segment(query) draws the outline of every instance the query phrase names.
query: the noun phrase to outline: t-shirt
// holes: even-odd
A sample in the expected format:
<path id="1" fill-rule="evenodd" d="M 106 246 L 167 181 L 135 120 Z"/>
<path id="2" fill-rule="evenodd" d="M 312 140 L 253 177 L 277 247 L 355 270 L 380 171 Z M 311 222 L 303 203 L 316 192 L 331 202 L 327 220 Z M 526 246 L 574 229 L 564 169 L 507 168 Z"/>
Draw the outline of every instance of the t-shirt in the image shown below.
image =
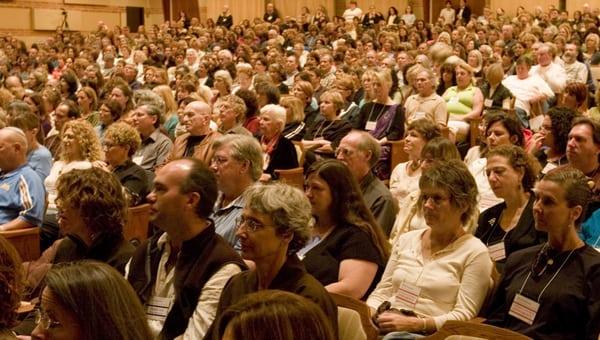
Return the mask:
<path id="1" fill-rule="evenodd" d="M 0 174 L 0 225 L 10 222 L 17 218 L 21 218 L 31 224 L 37 226 L 41 225 L 44 211 L 45 195 L 44 187 L 41 178 L 29 165 L 25 164 L 10 172 Z"/>

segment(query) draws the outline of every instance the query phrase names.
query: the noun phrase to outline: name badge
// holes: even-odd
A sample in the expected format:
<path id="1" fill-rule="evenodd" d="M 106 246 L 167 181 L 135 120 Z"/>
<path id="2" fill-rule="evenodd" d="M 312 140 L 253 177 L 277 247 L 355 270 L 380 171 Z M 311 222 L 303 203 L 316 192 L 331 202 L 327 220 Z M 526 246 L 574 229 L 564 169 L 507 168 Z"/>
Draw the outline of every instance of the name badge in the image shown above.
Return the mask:
<path id="1" fill-rule="evenodd" d="M 533 323 L 540 305 L 535 301 L 524 296 L 520 294 L 516 294 L 515 299 L 514 299 L 509 311 L 509 315 L 510 315 L 528 324 L 528 325 L 532 325 Z"/>
<path id="2" fill-rule="evenodd" d="M 413 119 L 416 120 L 424 118 L 426 118 L 426 113 L 421 111 L 417 111 L 419 112 L 415 112 L 414 117 Z"/>
<path id="3" fill-rule="evenodd" d="M 503 100 L 502 104 L 502 108 L 506 110 L 509 110 L 511 107 L 511 99 L 509 98 L 507 98 Z"/>
<path id="4" fill-rule="evenodd" d="M 146 315 L 147 319 L 152 320 L 161 321 L 159 322 L 164 322 L 167 316 L 171 306 L 173 300 L 169 298 L 157 297 L 151 297 L 146 306 Z"/>
<path id="5" fill-rule="evenodd" d="M 414 308 L 418 300 L 421 288 L 415 285 L 405 282 L 401 283 L 398 291 L 395 298 L 397 303 L 404 305 L 410 308 Z"/>
<path id="6" fill-rule="evenodd" d="M 542 174 L 546 174 L 550 171 L 556 168 L 557 166 L 556 164 L 548 162 L 545 166 L 541 171 Z"/>
<path id="7" fill-rule="evenodd" d="M 449 103 L 451 103 L 455 104 L 459 102 L 459 98 L 458 96 L 454 96 L 450 98 Z"/>
<path id="8" fill-rule="evenodd" d="M 368 131 L 371 131 L 375 129 L 376 125 L 376 121 L 367 121 L 365 129 Z"/>
<path id="9" fill-rule="evenodd" d="M 488 251 L 493 261 L 498 261 L 502 260 L 506 258 L 505 247 L 505 245 L 503 241 L 498 242 L 498 243 L 488 246 Z"/>
<path id="10" fill-rule="evenodd" d="M 142 165 L 141 164 L 143 160 L 143 156 L 139 155 L 141 156 L 134 156 L 132 159 L 133 162 L 138 165 Z"/>
<path id="11" fill-rule="evenodd" d="M 485 99 L 484 102 L 484 106 L 488 108 L 492 107 L 493 105 L 493 100 L 491 99 Z"/>

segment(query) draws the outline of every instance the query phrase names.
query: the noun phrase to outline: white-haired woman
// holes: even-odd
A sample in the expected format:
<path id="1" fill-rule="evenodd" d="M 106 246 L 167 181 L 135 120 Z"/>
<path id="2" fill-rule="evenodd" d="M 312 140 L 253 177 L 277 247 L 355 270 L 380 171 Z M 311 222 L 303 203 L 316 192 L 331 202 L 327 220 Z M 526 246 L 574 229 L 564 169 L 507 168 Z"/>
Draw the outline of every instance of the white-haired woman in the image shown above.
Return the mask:
<path id="1" fill-rule="evenodd" d="M 261 181 L 267 181 L 275 177 L 275 170 L 280 169 L 289 169 L 299 167 L 296 150 L 292 142 L 285 138 L 282 134 L 286 121 L 286 109 L 279 105 L 271 104 L 266 104 L 260 111 L 259 130 L 261 134 L 260 142 L 264 153 L 263 177 L 261 175 Z"/>

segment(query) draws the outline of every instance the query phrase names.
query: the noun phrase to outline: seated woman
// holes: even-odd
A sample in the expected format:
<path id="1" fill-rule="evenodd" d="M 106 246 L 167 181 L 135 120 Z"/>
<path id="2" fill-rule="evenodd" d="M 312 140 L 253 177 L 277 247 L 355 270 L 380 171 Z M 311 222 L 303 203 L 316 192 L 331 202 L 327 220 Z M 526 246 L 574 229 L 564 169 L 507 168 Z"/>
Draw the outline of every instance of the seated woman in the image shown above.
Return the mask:
<path id="1" fill-rule="evenodd" d="M 38 142 L 37 137 L 41 128 L 39 117 L 33 113 L 29 112 L 25 112 L 12 117 L 11 116 L 10 125 L 22 129 L 27 139 L 27 163 L 40 177 L 43 181 L 49 175 L 52 167 L 52 156 L 49 150 Z"/>
<path id="2" fill-rule="evenodd" d="M 429 228 L 409 232 L 400 236 L 394 244 L 392 253 L 385 270 L 381 281 L 367 300 L 381 333 L 398 332 L 406 332 L 426 334 L 441 328 L 447 320 L 467 321 L 477 316 L 491 285 L 491 276 L 493 265 L 485 246 L 480 240 L 465 232 L 464 226 L 476 211 L 477 189 L 473 178 L 464 164 L 459 159 L 437 163 L 425 170 L 419 181 L 420 191 L 419 204 Z M 397 334 L 388 334 L 390 340 Z"/>
<path id="3" fill-rule="evenodd" d="M 297 97 L 290 95 L 284 95 L 280 101 L 280 105 L 286 109 L 286 123 L 282 133 L 285 138 L 292 141 L 299 141 L 303 139 L 306 131 L 306 126 L 304 122 L 304 103 Z"/>
<path id="4" fill-rule="evenodd" d="M 51 269 L 45 280 L 45 286 L 41 299 L 41 309 L 36 312 L 36 320 L 37 326 L 32 334 L 32 339 L 87 339 L 91 340 L 114 339 L 146 340 L 152 338 L 146 320 L 144 310 L 134 291 L 120 273 L 105 264 L 91 261 L 83 261 L 61 265 Z"/>
<path id="5" fill-rule="evenodd" d="M 110 126 L 106 133 L 102 145 L 104 146 L 106 166 L 102 167 L 109 172 L 115 174 L 126 191 L 126 198 L 130 206 L 135 206 L 144 202 L 146 196 L 150 191 L 151 184 L 146 171 L 132 161 L 132 157 L 141 144 L 141 140 L 138 131 L 134 128 L 126 123 L 118 122 Z"/>
<path id="6" fill-rule="evenodd" d="M 449 88 L 446 91 L 442 96 L 446 102 L 449 116 L 449 120 L 448 125 L 456 137 L 457 141 L 465 141 L 469 131 L 469 122 L 474 119 L 481 117 L 484 105 L 484 99 L 481 90 L 473 84 L 474 71 L 471 66 L 463 62 L 459 62 L 455 68 L 457 85 Z"/>
<path id="7" fill-rule="evenodd" d="M 90 259 L 105 262 L 123 273 L 126 264 L 133 253 L 134 248 L 123 236 L 127 207 L 122 187 L 115 176 L 97 167 L 83 170 L 76 169 L 62 175 L 59 179 L 57 185 L 57 199 L 59 215 L 58 221 L 61 233 L 66 236 L 58 240 L 42 254 L 38 260 L 25 266 L 27 270 L 27 285 L 35 292 L 48 269 L 54 264 L 85 259 Z"/>
<path id="8" fill-rule="evenodd" d="M 312 159 L 305 160 L 311 163 L 320 157 L 333 158 L 335 150 L 339 144 L 342 138 L 346 136 L 353 128 L 348 121 L 340 118 L 339 115 L 344 104 L 343 99 L 340 93 L 334 90 L 328 90 L 321 95 L 320 100 L 320 114 L 315 121 L 313 126 L 308 129 L 302 141 L 304 149 L 314 152 Z"/>
<path id="9" fill-rule="evenodd" d="M 510 100 L 514 97 L 510 91 L 501 83 L 504 78 L 504 72 L 501 63 L 495 63 L 487 67 L 486 74 L 486 80 L 480 88 L 483 96 L 484 105 L 484 109 L 511 109 Z"/>
<path id="10" fill-rule="evenodd" d="M 276 177 L 275 170 L 280 169 L 290 169 L 299 167 L 296 150 L 292 142 L 281 135 L 284 128 L 286 120 L 286 112 L 284 108 L 278 105 L 272 104 L 268 104 L 260 109 L 260 129 L 261 136 L 260 141 L 264 154 L 263 168 L 264 172 L 261 177 L 261 181 L 267 181 Z"/>
<path id="11" fill-rule="evenodd" d="M 569 82 L 565 87 L 561 97 L 562 102 L 560 104 L 564 107 L 575 111 L 579 114 L 583 114 L 584 112 L 583 108 L 588 99 L 587 97 L 588 93 L 588 89 L 586 84 L 578 82 Z"/>
<path id="12" fill-rule="evenodd" d="M 251 187 L 244 193 L 246 204 L 239 220 L 236 235 L 240 239 L 242 258 L 255 262 L 255 269 L 243 272 L 232 277 L 222 291 L 216 315 L 217 320 L 228 307 L 235 304 L 251 293 L 267 289 L 278 289 L 297 294 L 315 302 L 323 311 L 333 327 L 334 332 L 337 333 L 337 308 L 334 302 L 322 285 L 313 276 L 309 275 L 295 253 L 306 244 L 310 234 L 311 210 L 309 201 L 300 190 L 284 184 L 277 183 Z M 217 326 L 213 323 L 205 338 L 210 339 Z"/>
<path id="13" fill-rule="evenodd" d="M 215 339 L 248 339 L 261 340 L 284 339 L 308 339 L 331 340 L 336 339 L 332 328 L 322 310 L 313 302 L 298 295 L 278 290 L 266 290 L 249 294 L 240 301 L 227 309 L 216 323 Z"/>
<path id="14" fill-rule="evenodd" d="M 491 257 L 495 262 L 499 272 L 503 272 L 505 260 L 510 254 L 518 250 L 542 243 L 546 238 L 545 234 L 534 229 L 533 210 L 533 203 L 536 197 L 531 191 L 534 185 L 540 169 L 539 164 L 520 147 L 512 145 L 503 145 L 495 148 L 487 153 L 487 160 L 486 171 L 491 189 L 497 197 L 505 201 L 482 212 L 479 217 L 478 226 L 475 234 L 488 248 Z"/>
<path id="15" fill-rule="evenodd" d="M 397 202 L 401 202 L 408 194 L 418 189 L 418 181 L 421 174 L 421 153 L 424 145 L 432 139 L 440 136 L 439 130 L 434 122 L 426 118 L 422 118 L 413 121 L 408 125 L 406 137 L 404 139 L 404 150 L 408 155 L 409 161 L 398 164 L 393 170 L 390 179 L 389 187 L 392 194 Z"/>
<path id="16" fill-rule="evenodd" d="M 102 103 L 99 109 L 99 125 L 96 126 L 95 129 L 97 136 L 102 140 L 105 132 L 112 123 L 119 121 L 123 113 L 123 109 L 121 105 L 117 101 L 109 100 Z"/>
<path id="17" fill-rule="evenodd" d="M 221 98 L 219 113 L 219 132 L 223 134 L 241 134 L 249 136 L 252 136 L 251 132 L 242 126 L 245 119 L 246 106 L 243 100 L 239 97 L 235 95 L 227 95 Z"/>
<path id="18" fill-rule="evenodd" d="M 57 209 L 56 203 L 57 193 L 57 181 L 59 177 L 74 169 L 89 169 L 94 162 L 100 161 L 103 157 L 100 142 L 91 125 L 86 120 L 73 120 L 65 123 L 61 135 L 61 141 L 60 148 L 61 152 L 59 160 L 54 163 L 48 176 L 44 182 L 48 199 L 47 212 L 40 233 L 40 247 L 42 251 L 47 248 L 58 238 Z"/>
<path id="19" fill-rule="evenodd" d="M 388 179 L 390 174 L 389 163 L 390 154 L 391 154 L 389 146 L 385 146 L 387 141 L 398 140 L 403 137 L 405 120 L 404 111 L 401 105 L 394 103 L 390 97 L 390 91 L 392 84 L 392 79 L 390 71 L 386 70 L 382 70 L 373 74 L 372 82 L 370 87 L 374 95 L 374 100 L 362 106 L 359 116 L 353 128 L 367 131 L 383 145 L 380 159 L 373 170 L 379 179 Z"/>
<path id="20" fill-rule="evenodd" d="M 548 242 L 517 251 L 508 257 L 505 267 L 505 272 L 486 314 L 487 323 L 516 331 L 532 338 L 541 339 L 597 339 L 600 332 L 600 298 L 597 287 L 600 287 L 600 253 L 579 238 L 577 230 L 585 213 L 591 194 L 587 177 L 578 170 L 570 167 L 564 167 L 551 171 L 537 183 L 534 190 L 536 197 L 533 207 L 536 230 L 548 232 Z"/>
<path id="21" fill-rule="evenodd" d="M 77 102 L 80 108 L 81 117 L 89 122 L 93 126 L 97 126 L 99 123 L 99 113 L 95 110 L 97 110 L 97 95 L 95 90 L 89 86 L 85 86 L 78 90 L 76 94 L 77 98 Z"/>
<path id="22" fill-rule="evenodd" d="M 550 109 L 543 119 L 540 130 L 533 135 L 528 146 L 528 152 L 534 155 L 543 167 L 540 174 L 544 175 L 555 168 L 568 163 L 566 152 L 568 137 L 573 119 L 577 116 L 577 112 L 563 107 L 555 107 Z"/>
<path id="23" fill-rule="evenodd" d="M 4 288 L 0 290 L 0 339 L 7 340 L 17 340 L 16 336 L 11 330 L 17 321 L 18 313 L 17 311 L 20 306 L 23 288 L 23 276 L 20 257 L 17 251 L 10 242 L 3 237 L 0 237 L 0 266 L 1 270 L 0 281 L 0 287 Z"/>
<path id="24" fill-rule="evenodd" d="M 324 160 L 313 164 L 306 173 L 306 195 L 312 205 L 312 212 L 316 220 L 309 243 L 299 253 L 308 272 L 323 284 L 328 291 L 361 299 L 367 296 L 379 281 L 389 254 L 389 245 L 382 230 L 365 204 L 358 184 L 345 164 L 336 160 Z"/>

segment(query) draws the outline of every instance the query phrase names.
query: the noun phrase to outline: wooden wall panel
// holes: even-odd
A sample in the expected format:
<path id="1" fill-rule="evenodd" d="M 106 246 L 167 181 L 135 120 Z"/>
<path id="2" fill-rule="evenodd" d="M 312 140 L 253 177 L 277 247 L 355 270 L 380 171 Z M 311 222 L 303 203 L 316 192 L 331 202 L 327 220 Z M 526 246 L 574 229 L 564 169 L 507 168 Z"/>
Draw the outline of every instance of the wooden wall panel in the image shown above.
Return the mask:
<path id="1" fill-rule="evenodd" d="M 206 16 L 201 16 L 201 21 L 205 22 L 207 18 L 211 18 L 215 21 L 223 10 L 224 5 L 229 5 L 231 14 L 233 15 L 234 24 L 238 24 L 245 19 L 249 19 L 251 21 L 257 17 L 262 18 L 264 11 L 264 0 L 234 0 L 230 1 L 224 0 L 199 0 L 201 8 L 206 8 Z"/>
<path id="2" fill-rule="evenodd" d="M 528 11 L 533 12 L 536 7 L 541 6 L 545 10 L 547 10 L 548 6 L 551 5 L 558 7 L 558 0 L 538 0 L 529 2 L 523 1 L 519 1 L 511 0 L 513 1 L 499 0 L 490 0 L 490 8 L 495 9 L 500 7 L 504 9 L 508 15 L 516 15 L 516 10 L 519 6 L 523 6 Z"/>
<path id="3" fill-rule="evenodd" d="M 306 6 L 313 15 L 319 6 L 323 6 L 327 9 L 327 13 L 330 18 L 334 16 L 335 11 L 335 7 L 334 0 L 327 0 L 323 1 L 315 0 L 300 0 L 296 1 L 282 0 L 274 0 L 274 2 L 279 11 L 282 16 L 298 17 L 300 15 L 302 7 Z"/>
<path id="4" fill-rule="evenodd" d="M 32 30 L 54 30 L 61 25 L 63 18 L 61 9 L 33 8 L 32 11 Z M 83 30 L 82 21 L 82 12 L 79 10 L 69 10 L 67 20 L 70 30 Z"/>
<path id="5" fill-rule="evenodd" d="M 4 8 L 0 10 L 0 23 L 2 23 L 1 27 L 5 29 L 30 29 L 31 25 L 31 9 L 27 8 Z"/>

